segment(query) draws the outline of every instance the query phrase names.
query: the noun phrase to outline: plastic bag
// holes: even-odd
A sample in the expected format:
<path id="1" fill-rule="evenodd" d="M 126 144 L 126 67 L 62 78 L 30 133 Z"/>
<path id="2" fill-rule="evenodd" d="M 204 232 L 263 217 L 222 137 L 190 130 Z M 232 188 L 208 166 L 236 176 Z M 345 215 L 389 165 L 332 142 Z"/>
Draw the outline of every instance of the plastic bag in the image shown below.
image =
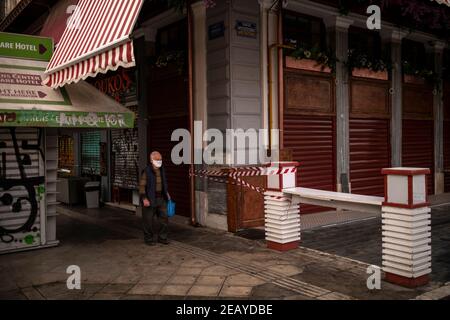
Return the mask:
<path id="1" fill-rule="evenodd" d="M 176 209 L 176 203 L 174 201 L 170 200 L 169 200 L 167 204 L 167 216 L 169 217 L 173 217 L 175 215 Z"/>

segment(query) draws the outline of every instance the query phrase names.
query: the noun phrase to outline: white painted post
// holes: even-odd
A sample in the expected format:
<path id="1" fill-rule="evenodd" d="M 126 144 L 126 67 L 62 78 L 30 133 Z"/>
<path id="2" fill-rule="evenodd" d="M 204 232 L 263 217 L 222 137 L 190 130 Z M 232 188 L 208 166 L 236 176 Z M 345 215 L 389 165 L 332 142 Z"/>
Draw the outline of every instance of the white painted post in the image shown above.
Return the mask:
<path id="1" fill-rule="evenodd" d="M 293 196 L 283 193 L 283 189 L 292 188 L 296 188 L 297 167 L 300 165 L 296 162 L 277 162 L 269 165 L 267 169 L 267 191 L 265 194 L 265 222 L 266 240 L 268 248 L 279 251 L 286 251 L 298 248 L 301 238 L 300 213 L 300 205 L 298 200 L 293 200 Z"/>
<path id="2" fill-rule="evenodd" d="M 385 201 L 382 208 L 382 251 L 383 269 L 386 274 L 386 281 L 403 286 L 413 288 L 428 284 L 431 271 L 431 212 L 427 198 L 427 187 L 426 176 L 431 173 L 429 169 L 411 168 L 393 168 L 381 170 L 385 177 Z"/>

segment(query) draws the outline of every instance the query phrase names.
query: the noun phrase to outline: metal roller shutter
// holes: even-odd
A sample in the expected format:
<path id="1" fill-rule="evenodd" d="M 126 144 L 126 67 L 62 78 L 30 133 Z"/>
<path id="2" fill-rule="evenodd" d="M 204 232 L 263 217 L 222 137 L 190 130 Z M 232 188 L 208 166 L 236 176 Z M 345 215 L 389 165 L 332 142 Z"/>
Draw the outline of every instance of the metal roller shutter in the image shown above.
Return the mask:
<path id="1" fill-rule="evenodd" d="M 42 143 L 43 139 L 39 141 L 40 131 L 36 129 L 15 128 L 17 129 L 0 128 L 0 252 L 39 246 L 41 242 L 41 208 L 45 206 L 45 186 L 44 182 L 45 174 L 45 166 L 40 151 L 44 152 Z"/>
<path id="2" fill-rule="evenodd" d="M 403 167 L 411 167 L 428 168 L 432 171 L 427 180 L 428 186 L 428 194 L 434 194 L 434 137 L 433 120 L 403 120 Z"/>
<path id="3" fill-rule="evenodd" d="M 302 187 L 318 189 L 331 191 L 335 191 L 335 155 L 334 138 L 335 126 L 333 117 L 319 116 L 285 115 L 284 124 L 284 147 L 293 151 L 293 160 L 300 161 L 300 166 L 297 178 L 298 185 Z M 329 209 L 303 205 L 301 211 L 302 215 L 327 210 Z"/>
<path id="4" fill-rule="evenodd" d="M 446 193 L 450 192 L 450 120 L 446 120 L 445 122 L 444 120 L 444 166 L 445 176 L 444 185 L 445 191 Z"/>
<path id="5" fill-rule="evenodd" d="M 162 154 L 168 182 L 169 192 L 171 196 L 177 204 L 177 214 L 184 216 L 190 216 L 190 201 L 189 166 L 185 165 L 175 166 L 171 160 L 171 153 L 174 146 L 179 143 L 171 142 L 171 136 L 173 131 L 180 128 L 186 128 L 186 124 L 188 121 L 188 116 L 182 116 L 180 117 L 173 117 L 150 121 L 150 150 L 157 150 Z"/>
<path id="6" fill-rule="evenodd" d="M 381 169 L 390 167 L 390 133 L 389 120 L 385 119 L 350 119 L 350 176 L 352 193 L 357 194 L 380 196 L 384 196 L 384 179 L 381 173 Z"/>

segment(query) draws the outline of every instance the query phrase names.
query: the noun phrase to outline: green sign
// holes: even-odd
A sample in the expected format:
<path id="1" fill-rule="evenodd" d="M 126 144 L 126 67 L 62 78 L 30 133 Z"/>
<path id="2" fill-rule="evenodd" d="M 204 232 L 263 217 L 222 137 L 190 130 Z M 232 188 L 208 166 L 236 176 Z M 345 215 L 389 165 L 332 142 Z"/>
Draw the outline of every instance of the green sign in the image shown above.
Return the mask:
<path id="1" fill-rule="evenodd" d="M 112 129 L 119 129 L 134 128 L 134 113 L 117 113 L 95 112 L 77 112 L 30 110 L 0 110 L 0 127 L 10 127 L 14 126 L 27 127 L 46 127 L 69 128 L 80 128 L 103 129 L 107 128 Z"/>
<path id="2" fill-rule="evenodd" d="M 4 33 L 0 33 L 0 56 L 42 61 L 50 61 L 53 53 L 53 40 L 50 38 L 37 37 L 19 34 Z"/>

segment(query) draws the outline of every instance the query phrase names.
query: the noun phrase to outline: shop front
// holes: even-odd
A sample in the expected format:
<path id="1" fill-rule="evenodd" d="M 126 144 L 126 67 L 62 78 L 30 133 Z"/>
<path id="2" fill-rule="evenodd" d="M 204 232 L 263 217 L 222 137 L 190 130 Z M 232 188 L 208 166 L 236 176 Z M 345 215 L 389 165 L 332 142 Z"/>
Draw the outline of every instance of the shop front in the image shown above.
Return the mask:
<path id="1" fill-rule="evenodd" d="M 82 82 L 68 86 L 62 89 L 52 89 L 42 84 L 44 73 L 53 51 L 52 39 L 11 34 L 0 33 L 0 196 L 0 253 L 10 252 L 57 245 L 56 232 L 56 211 L 58 190 L 58 130 L 65 129 L 91 128 L 96 130 L 118 128 L 132 128 L 134 124 L 134 114 L 111 99 L 101 94 L 89 84 Z"/>

